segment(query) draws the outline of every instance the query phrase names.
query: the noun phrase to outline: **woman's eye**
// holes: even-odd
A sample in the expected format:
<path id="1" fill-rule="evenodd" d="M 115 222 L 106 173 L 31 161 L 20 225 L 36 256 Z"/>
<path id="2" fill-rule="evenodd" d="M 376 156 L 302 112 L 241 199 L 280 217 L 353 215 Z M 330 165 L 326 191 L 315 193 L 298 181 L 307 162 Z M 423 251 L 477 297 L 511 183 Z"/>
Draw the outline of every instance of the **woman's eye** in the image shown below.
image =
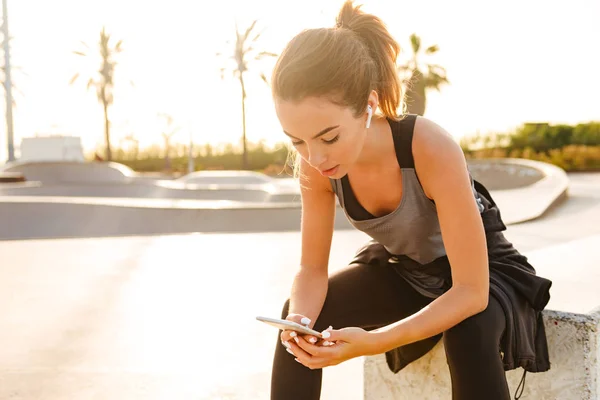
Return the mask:
<path id="1" fill-rule="evenodd" d="M 292 145 L 295 146 L 301 145 L 304 142 L 302 141 L 291 141 Z"/>
<path id="2" fill-rule="evenodd" d="M 323 142 L 327 144 L 332 144 L 339 140 L 339 134 L 337 135 L 333 138 L 328 140 L 323 139 Z"/>

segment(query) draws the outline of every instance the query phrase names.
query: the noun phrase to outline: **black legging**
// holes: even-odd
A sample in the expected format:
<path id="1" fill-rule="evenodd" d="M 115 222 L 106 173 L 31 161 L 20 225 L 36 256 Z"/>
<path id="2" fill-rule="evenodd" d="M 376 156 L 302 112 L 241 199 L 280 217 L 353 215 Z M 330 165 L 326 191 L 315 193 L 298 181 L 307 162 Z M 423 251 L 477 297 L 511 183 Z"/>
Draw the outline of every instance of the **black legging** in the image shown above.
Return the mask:
<path id="1" fill-rule="evenodd" d="M 321 332 L 330 325 L 335 329 L 352 326 L 370 330 L 387 325 L 413 314 L 432 301 L 418 293 L 390 267 L 360 264 L 352 264 L 330 277 L 327 295 L 323 308 L 313 328 Z M 452 382 L 452 399 L 457 400 L 504 400 L 510 397 L 499 349 L 500 340 L 505 328 L 505 317 L 501 305 L 491 296 L 486 310 L 463 321 L 442 334 Z M 272 372 L 271 400 L 319 400 L 321 391 L 322 369 L 312 370 L 295 361 L 293 356 L 286 352 L 278 336 Z M 288 302 L 286 301 L 282 314 L 282 319 L 288 315 Z"/>

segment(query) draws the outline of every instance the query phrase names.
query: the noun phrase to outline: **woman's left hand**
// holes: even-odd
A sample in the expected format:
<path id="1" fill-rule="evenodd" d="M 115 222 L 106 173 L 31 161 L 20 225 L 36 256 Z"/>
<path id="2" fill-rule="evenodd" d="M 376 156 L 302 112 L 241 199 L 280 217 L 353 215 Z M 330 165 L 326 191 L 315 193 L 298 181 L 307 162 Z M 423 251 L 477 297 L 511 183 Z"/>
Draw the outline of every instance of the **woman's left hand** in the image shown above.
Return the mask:
<path id="1" fill-rule="evenodd" d="M 375 346 L 373 334 L 368 332 L 363 329 L 354 327 L 349 327 L 338 330 L 334 330 L 330 328 L 323 332 L 323 340 L 317 344 L 311 344 L 299 335 L 288 342 L 291 346 L 290 349 L 298 362 L 311 369 L 318 369 L 339 364 L 347 360 L 360 356 L 374 354 L 374 350 Z"/>

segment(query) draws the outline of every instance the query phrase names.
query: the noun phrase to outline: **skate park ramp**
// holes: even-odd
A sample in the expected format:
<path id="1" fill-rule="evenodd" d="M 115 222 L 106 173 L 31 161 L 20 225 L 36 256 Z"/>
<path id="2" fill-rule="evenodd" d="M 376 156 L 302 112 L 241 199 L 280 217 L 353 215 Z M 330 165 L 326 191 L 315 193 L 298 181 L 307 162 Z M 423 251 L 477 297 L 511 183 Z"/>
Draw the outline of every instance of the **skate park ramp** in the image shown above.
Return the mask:
<path id="1" fill-rule="evenodd" d="M 20 196 L 125 198 L 146 199 L 227 200 L 249 202 L 292 202 L 300 200 L 297 185 L 290 184 L 289 180 L 272 178 L 264 174 L 248 171 L 203 171 L 189 174 L 177 179 L 169 179 L 139 174 L 122 164 L 107 162 L 84 163 L 80 162 L 33 162 L 31 163 L 13 163 L 0 169 L 0 173 L 21 173 L 25 178 L 26 182 L 10 185 L 0 185 L 0 196 Z"/>
<path id="2" fill-rule="evenodd" d="M 225 173 L 194 174 L 174 180 L 142 177 L 129 169 L 114 163 L 38 163 L 7 166 L 5 172 L 22 172 L 27 181 L 0 185 L 0 217 L 5 222 L 0 229 L 0 239 L 17 239 L 151 235 L 199 232 L 241 232 L 294 231 L 300 229 L 300 209 L 298 184 L 292 179 L 274 179 L 254 173 L 229 172 Z M 500 206 L 505 223 L 512 224 L 538 218 L 567 195 L 569 180 L 563 170 L 548 164 L 514 159 L 478 160 L 469 163 L 473 177 L 489 187 L 495 200 Z M 340 207 L 336 211 L 335 229 L 352 229 Z"/>

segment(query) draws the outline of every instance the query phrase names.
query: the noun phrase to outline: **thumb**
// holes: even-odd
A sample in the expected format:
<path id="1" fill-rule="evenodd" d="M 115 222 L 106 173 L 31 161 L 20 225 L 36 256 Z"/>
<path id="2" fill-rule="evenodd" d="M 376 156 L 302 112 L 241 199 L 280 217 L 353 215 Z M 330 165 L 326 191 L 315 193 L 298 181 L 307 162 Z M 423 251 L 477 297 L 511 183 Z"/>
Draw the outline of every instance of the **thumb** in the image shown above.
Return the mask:
<path id="1" fill-rule="evenodd" d="M 324 340 L 331 342 L 343 341 L 347 341 L 349 335 L 346 328 L 343 328 L 339 330 L 335 330 L 331 327 L 329 327 L 321 333 Z"/>

